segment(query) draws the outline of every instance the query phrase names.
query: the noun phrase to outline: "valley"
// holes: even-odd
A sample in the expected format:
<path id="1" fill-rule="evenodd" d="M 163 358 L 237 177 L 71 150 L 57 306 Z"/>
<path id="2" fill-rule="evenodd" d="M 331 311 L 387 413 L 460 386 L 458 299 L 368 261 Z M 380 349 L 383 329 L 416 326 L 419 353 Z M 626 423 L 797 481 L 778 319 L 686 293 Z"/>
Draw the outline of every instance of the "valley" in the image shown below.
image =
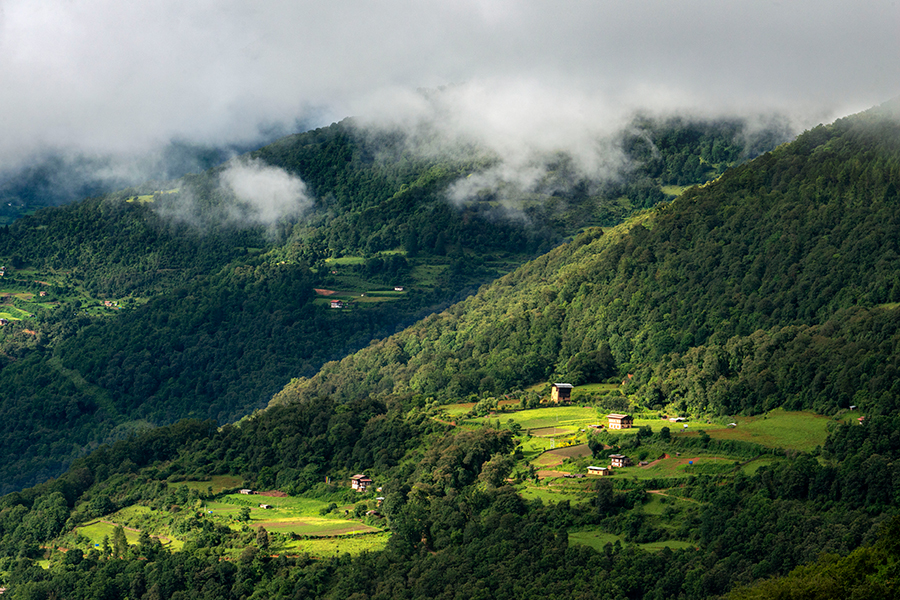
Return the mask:
<path id="1" fill-rule="evenodd" d="M 266 228 L 230 224 L 230 197 L 217 186 L 217 172 L 187 176 L 150 202 L 127 202 L 154 190 L 133 189 L 20 220 L 0 234 L 0 258 L 45 277 L 67 271 L 68 285 L 95 298 L 142 298 L 145 302 L 96 315 L 74 310 L 75 299 L 0 329 L 6 494 L 0 498 L 0 581 L 14 598 L 147 597 L 504 598 L 583 597 L 737 599 L 827 580 L 828 598 L 892 596 L 896 588 L 900 431 L 897 400 L 900 212 L 900 115 L 896 101 L 816 128 L 743 164 L 714 166 L 704 156 L 724 129 L 679 123 L 650 148 L 650 129 L 628 141 L 649 169 L 620 185 L 543 190 L 545 202 L 522 202 L 528 221 L 497 219 L 502 199 L 487 193 L 469 205 L 451 207 L 442 194 L 450 182 L 491 165 L 491 157 L 476 153 L 461 161 L 380 161 L 347 123 L 281 140 L 250 158 L 302 173 L 321 205 L 303 218 Z M 711 182 L 667 198 L 662 187 L 689 183 L 686 172 L 671 176 L 663 138 L 681 155 L 696 149 L 690 172 Z M 155 211 L 191 199 L 204 232 Z"/>

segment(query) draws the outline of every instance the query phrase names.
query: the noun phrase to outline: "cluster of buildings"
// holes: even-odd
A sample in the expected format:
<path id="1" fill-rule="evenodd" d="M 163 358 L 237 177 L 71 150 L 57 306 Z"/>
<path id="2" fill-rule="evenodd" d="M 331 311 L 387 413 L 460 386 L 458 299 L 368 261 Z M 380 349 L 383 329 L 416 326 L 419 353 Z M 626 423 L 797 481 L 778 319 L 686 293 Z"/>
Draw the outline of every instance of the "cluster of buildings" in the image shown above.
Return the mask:
<path id="1" fill-rule="evenodd" d="M 613 474 L 613 468 L 620 468 L 632 465 L 632 462 L 630 458 L 621 454 L 610 455 L 610 467 L 596 466 L 587 466 L 587 475 L 607 476 Z"/>
<path id="2" fill-rule="evenodd" d="M 631 458 L 621 454 L 610 455 L 610 467 L 594 466 L 587 466 L 588 475 L 607 476 L 613 474 L 612 468 L 620 468 L 632 465 Z M 609 429 L 627 429 L 633 427 L 633 417 L 629 415 L 615 413 L 607 415 Z"/>
<path id="3" fill-rule="evenodd" d="M 606 476 L 614 474 L 612 469 L 629 466 L 633 463 L 630 458 L 621 454 L 610 455 L 610 467 L 594 466 L 587 466 L 587 475 Z M 626 414 L 612 413 L 607 416 L 608 423 L 607 428 L 613 430 L 628 429 L 633 427 L 633 417 Z M 599 428 L 603 428 L 600 425 L 592 427 Z"/>
<path id="4" fill-rule="evenodd" d="M 601 476 L 612 475 L 612 468 L 618 468 L 631 465 L 632 461 L 626 456 L 619 454 L 614 454 L 609 457 L 611 462 L 610 467 L 592 466 L 587 467 L 588 475 L 597 475 Z M 564 383 L 554 383 L 551 387 L 551 402 L 556 404 L 569 401 L 574 387 L 572 384 Z M 608 429 L 613 430 L 629 429 L 633 427 L 633 416 L 625 414 L 612 413 L 607 415 Z M 602 429 L 604 425 L 592 425 L 591 427 L 595 429 Z"/>

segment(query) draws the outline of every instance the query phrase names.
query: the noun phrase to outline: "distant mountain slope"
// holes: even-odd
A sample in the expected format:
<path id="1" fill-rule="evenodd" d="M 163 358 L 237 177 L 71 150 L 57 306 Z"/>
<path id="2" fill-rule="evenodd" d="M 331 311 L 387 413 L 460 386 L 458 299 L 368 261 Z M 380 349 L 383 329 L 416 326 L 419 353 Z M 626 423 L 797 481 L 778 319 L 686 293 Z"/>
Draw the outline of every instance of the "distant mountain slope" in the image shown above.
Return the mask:
<path id="1" fill-rule="evenodd" d="M 757 411 L 783 402 L 829 410 L 861 398 L 876 404 L 891 394 L 894 383 L 900 290 L 900 127 L 894 103 L 805 132 L 797 140 L 726 173 L 719 179 L 605 233 L 590 231 L 482 289 L 478 295 L 324 369 L 312 379 L 293 382 L 274 402 L 323 393 L 351 397 L 385 391 L 448 398 L 475 393 L 498 393 L 552 377 L 578 382 L 635 372 L 635 400 L 654 406 L 720 412 Z M 752 358 L 766 353 L 776 364 Z M 773 344 L 788 346 L 793 345 L 773 355 Z"/>

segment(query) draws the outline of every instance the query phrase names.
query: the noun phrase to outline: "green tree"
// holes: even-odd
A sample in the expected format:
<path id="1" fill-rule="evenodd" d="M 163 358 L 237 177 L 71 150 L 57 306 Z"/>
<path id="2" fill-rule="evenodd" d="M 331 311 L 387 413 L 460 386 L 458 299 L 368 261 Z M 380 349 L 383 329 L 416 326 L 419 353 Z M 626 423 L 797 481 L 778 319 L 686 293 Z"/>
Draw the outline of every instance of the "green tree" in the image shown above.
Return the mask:
<path id="1" fill-rule="evenodd" d="M 121 558 L 125 557 L 128 549 L 128 543 L 124 528 L 121 524 L 115 526 L 113 533 L 113 546 L 114 556 Z"/>
<path id="2" fill-rule="evenodd" d="M 494 455 L 482 466 L 482 470 L 478 478 L 489 487 L 498 487 L 502 485 L 514 466 L 514 461 L 511 456 L 499 453 Z"/>
<path id="3" fill-rule="evenodd" d="M 256 537 L 256 541 L 257 545 L 260 549 L 268 549 L 270 542 L 269 538 L 268 533 L 264 527 L 260 526 L 257 531 Z"/>

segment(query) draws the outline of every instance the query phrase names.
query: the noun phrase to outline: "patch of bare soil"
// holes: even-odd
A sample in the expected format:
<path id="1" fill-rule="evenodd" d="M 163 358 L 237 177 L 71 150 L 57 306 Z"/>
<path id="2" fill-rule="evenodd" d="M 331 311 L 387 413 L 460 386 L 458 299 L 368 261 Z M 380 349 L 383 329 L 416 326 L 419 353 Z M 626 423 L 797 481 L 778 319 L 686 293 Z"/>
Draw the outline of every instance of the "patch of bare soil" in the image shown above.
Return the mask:
<path id="1" fill-rule="evenodd" d="M 538 470 L 537 473 L 539 479 L 553 478 L 558 477 L 563 477 L 566 473 L 558 471 L 550 470 Z"/>
<path id="2" fill-rule="evenodd" d="M 563 448 L 555 449 L 548 451 L 548 453 L 556 454 L 565 458 L 577 458 L 591 455 L 592 454 L 587 444 L 581 444 Z"/>

